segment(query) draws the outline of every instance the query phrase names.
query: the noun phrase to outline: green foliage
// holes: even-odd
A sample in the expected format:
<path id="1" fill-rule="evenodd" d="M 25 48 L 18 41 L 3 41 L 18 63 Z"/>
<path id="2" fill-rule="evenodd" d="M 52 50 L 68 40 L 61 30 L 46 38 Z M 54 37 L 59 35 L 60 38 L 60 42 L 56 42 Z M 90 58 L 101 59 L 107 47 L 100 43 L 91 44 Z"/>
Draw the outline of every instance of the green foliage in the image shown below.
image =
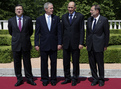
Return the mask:
<path id="1" fill-rule="evenodd" d="M 109 45 L 108 50 L 107 49 L 104 53 L 104 62 L 107 63 L 121 63 L 121 48 L 117 47 L 116 46 L 112 49 Z M 86 48 L 82 48 L 84 49 L 80 50 L 80 57 L 79 62 L 82 63 L 89 63 L 88 58 L 88 50 L 87 52 Z M 62 59 L 63 57 L 61 53 L 64 53 L 62 51 L 64 50 L 60 50 L 59 52 L 58 50 L 59 58 Z M 121 47 L 121 45 L 119 46 Z"/>
<path id="2" fill-rule="evenodd" d="M 0 13 L 1 11 L 0 15 L 0 19 L 3 20 L 7 20 L 15 15 L 15 7 L 17 4 L 21 4 L 23 6 L 24 10 L 24 14 L 31 17 L 32 19 L 36 19 L 38 16 L 43 14 L 44 13 L 43 4 L 48 0 L 1 0 L 0 3 Z"/>
<path id="3" fill-rule="evenodd" d="M 40 56 L 40 52 L 36 51 L 33 45 L 31 52 L 31 58 L 41 57 Z"/>
<path id="4" fill-rule="evenodd" d="M 111 34 L 109 40 L 109 45 L 121 45 L 121 35 L 119 34 Z"/>
<path id="5" fill-rule="evenodd" d="M 9 34 L 8 30 L 0 30 L 0 34 Z"/>
<path id="6" fill-rule="evenodd" d="M 3 45 L 6 46 L 4 45 L 9 46 L 11 45 L 11 36 L 9 35 L 0 35 L 0 45 Z"/>
<path id="7" fill-rule="evenodd" d="M 110 32 L 110 34 L 121 34 L 121 30 L 115 29 L 111 29 Z"/>
<path id="8" fill-rule="evenodd" d="M 85 17 L 86 20 L 89 16 L 90 18 L 90 10 L 91 6 L 95 4 L 99 4 L 101 7 L 101 15 L 105 16 L 109 19 L 115 19 L 115 15 L 113 7 L 114 9 L 113 5 L 114 7 L 114 5 L 112 1 L 113 0 L 107 0 L 109 1 L 105 0 L 73 0 L 76 4 L 76 11 L 82 13 Z M 60 8 L 57 12 L 56 15 L 60 16 L 61 19 L 62 15 L 68 12 L 67 8 L 69 1 L 70 1 L 72 0 L 67 0 L 66 2 L 65 0 L 65 4 L 64 2 L 61 8 L 60 6 Z"/>
<path id="9" fill-rule="evenodd" d="M 45 13 L 44 9 L 43 8 L 44 3 L 48 1 L 53 3 L 54 7 L 54 14 L 55 14 L 60 17 L 62 17 L 62 15 L 68 12 L 67 7 L 68 3 L 72 0 L 60 0 L 62 1 L 58 0 L 1 0 L 0 3 L 0 19 L 5 20 L 6 20 L 14 16 L 15 14 L 15 10 L 14 10 L 16 5 L 19 4 L 23 5 L 24 9 L 24 14 L 29 16 L 34 20 L 39 16 Z M 113 20 L 117 19 L 121 19 L 121 15 L 120 11 L 121 7 L 121 2 L 120 0 L 114 1 L 116 0 L 73 0 L 76 4 L 77 9 L 75 10 L 78 12 L 82 13 L 85 17 L 86 20 L 89 16 L 90 18 L 90 10 L 91 6 L 95 4 L 99 4 L 101 7 L 101 15 L 106 16 L 108 19 Z"/>
<path id="10" fill-rule="evenodd" d="M 120 35 L 121 31 L 120 30 L 114 29 L 112 30 L 110 30 L 110 34 L 111 32 L 110 37 L 109 43 L 110 47 L 109 45 L 108 50 L 107 49 L 104 53 L 104 62 L 107 63 L 121 63 L 121 33 Z M 11 47 L 11 37 L 8 32 L 8 30 L 0 30 L 0 63 L 5 63 L 13 61 L 13 59 Z M 80 60 L 79 58 L 80 63 L 86 63 L 90 62 L 88 60 L 88 53 L 85 47 L 81 50 L 80 51 Z M 31 42 L 33 47 L 31 51 L 31 58 L 41 57 L 40 56 L 40 52 L 37 52 L 34 47 L 34 32 L 33 35 L 31 37 Z M 63 57 L 63 50 L 59 50 L 58 53 L 57 57 L 58 59 L 62 59 Z M 4 46 L 7 45 L 9 46 Z"/>
<path id="11" fill-rule="evenodd" d="M 12 61 L 13 61 L 12 53 L 11 48 L 11 46 L 0 46 L 0 63 L 8 63 Z"/>
<path id="12" fill-rule="evenodd" d="M 111 49 L 109 48 L 106 52 L 105 50 L 104 58 L 104 62 L 107 63 L 121 63 L 121 49 L 117 49 L 115 48 L 116 49 Z"/>

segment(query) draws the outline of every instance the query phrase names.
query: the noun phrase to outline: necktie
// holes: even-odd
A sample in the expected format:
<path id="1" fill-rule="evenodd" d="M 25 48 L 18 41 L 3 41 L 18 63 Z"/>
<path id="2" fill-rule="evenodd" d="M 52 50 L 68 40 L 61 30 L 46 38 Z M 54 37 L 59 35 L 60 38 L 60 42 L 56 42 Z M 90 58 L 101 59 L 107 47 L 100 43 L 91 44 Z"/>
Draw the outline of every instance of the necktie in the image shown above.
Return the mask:
<path id="1" fill-rule="evenodd" d="M 94 19 L 93 29 L 91 30 L 94 30 L 96 23 L 96 19 Z"/>
<path id="2" fill-rule="evenodd" d="M 47 22 L 48 26 L 49 31 L 50 31 L 50 27 L 51 25 L 50 20 L 50 16 L 48 16 L 48 24 Z"/>
<path id="3" fill-rule="evenodd" d="M 70 14 L 70 19 L 69 20 L 71 25 L 72 19 L 72 14 Z"/>
<path id="4" fill-rule="evenodd" d="M 19 29 L 21 32 L 21 18 L 19 18 Z"/>

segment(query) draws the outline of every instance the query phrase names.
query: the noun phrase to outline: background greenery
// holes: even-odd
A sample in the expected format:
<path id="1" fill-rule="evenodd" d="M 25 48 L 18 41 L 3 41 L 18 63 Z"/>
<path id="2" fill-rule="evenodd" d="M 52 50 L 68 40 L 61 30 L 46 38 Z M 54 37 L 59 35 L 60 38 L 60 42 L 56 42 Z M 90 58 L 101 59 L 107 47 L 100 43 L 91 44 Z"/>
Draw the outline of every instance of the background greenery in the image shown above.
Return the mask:
<path id="1" fill-rule="evenodd" d="M 107 63 L 121 63 L 121 34 L 120 36 L 121 31 L 116 29 L 115 30 L 113 29 L 111 30 L 110 31 L 110 37 L 108 51 L 107 49 L 104 53 L 104 62 Z M 8 30 L 0 30 L 0 63 L 5 63 L 13 61 L 13 59 L 11 47 L 11 36 L 8 34 Z M 88 53 L 85 47 L 81 50 L 80 51 L 80 63 L 88 63 Z M 31 57 L 33 58 L 38 57 L 40 56 L 40 52 L 37 52 L 34 47 L 34 32 L 32 36 L 31 35 L 31 40 L 33 48 L 32 47 L 31 53 Z M 63 50 L 59 50 L 61 51 L 58 51 L 58 59 L 62 59 L 63 57 Z"/>
<path id="2" fill-rule="evenodd" d="M 48 1 L 53 3 L 54 7 L 54 14 L 60 17 L 61 18 L 63 14 L 67 13 L 67 6 L 69 1 L 73 1 L 71 0 L 0 0 L 0 20 L 7 20 L 12 17 L 15 16 L 14 10 L 16 5 L 19 4 L 23 5 L 24 10 L 24 14 L 31 17 L 34 20 L 39 16 L 44 14 L 45 12 L 43 8 L 44 3 Z M 90 10 L 91 6 L 95 4 L 99 4 L 101 7 L 101 15 L 105 16 L 106 17 L 110 20 L 120 20 L 121 18 L 121 0 L 72 0 L 76 3 L 76 7 L 77 7 L 76 11 L 82 13 L 85 17 L 85 19 L 86 21 L 89 16 L 90 18 Z M 116 29 L 112 29 L 111 31 L 110 29 L 110 38 L 108 50 L 104 52 L 104 62 L 109 63 L 121 63 L 121 30 Z M 7 30 L 0 30 L 0 63 L 4 63 L 13 61 L 11 46 L 11 36 L 9 35 Z M 80 50 L 80 63 L 88 63 L 88 54 L 86 49 L 84 46 L 84 49 Z M 40 53 L 35 50 L 34 47 L 34 33 L 31 38 L 32 43 L 33 47 L 31 51 L 31 57 L 39 57 L 40 55 Z M 63 58 L 63 51 L 61 50 L 59 51 L 58 52 L 58 59 L 61 58 Z"/>
<path id="3" fill-rule="evenodd" d="M 67 6 L 69 1 L 73 1 L 71 0 L 0 0 L 0 19 L 2 20 L 6 20 L 14 16 L 15 15 L 14 10 L 16 5 L 19 4 L 23 5 L 24 9 L 24 14 L 29 16 L 34 20 L 39 16 L 45 13 L 43 7 L 44 3 L 48 1 L 53 3 L 54 7 L 54 14 L 56 14 L 58 16 L 63 17 L 61 16 L 67 12 Z M 121 12 L 120 14 L 121 6 L 121 0 L 72 0 L 75 1 L 77 9 L 75 10 L 81 13 L 85 16 L 85 20 L 86 19 L 90 16 L 90 9 L 93 4 L 99 4 L 101 7 L 101 15 L 105 16 L 110 20 L 117 20 L 121 19 Z"/>

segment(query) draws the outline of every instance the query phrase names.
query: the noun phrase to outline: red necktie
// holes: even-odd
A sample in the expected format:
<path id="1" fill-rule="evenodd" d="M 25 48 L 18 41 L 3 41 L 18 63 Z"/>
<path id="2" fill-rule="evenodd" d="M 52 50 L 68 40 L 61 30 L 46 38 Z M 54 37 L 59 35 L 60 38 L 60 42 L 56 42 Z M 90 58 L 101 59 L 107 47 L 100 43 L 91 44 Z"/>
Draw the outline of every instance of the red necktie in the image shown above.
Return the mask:
<path id="1" fill-rule="evenodd" d="M 21 32 L 21 18 L 19 18 L 19 29 Z"/>

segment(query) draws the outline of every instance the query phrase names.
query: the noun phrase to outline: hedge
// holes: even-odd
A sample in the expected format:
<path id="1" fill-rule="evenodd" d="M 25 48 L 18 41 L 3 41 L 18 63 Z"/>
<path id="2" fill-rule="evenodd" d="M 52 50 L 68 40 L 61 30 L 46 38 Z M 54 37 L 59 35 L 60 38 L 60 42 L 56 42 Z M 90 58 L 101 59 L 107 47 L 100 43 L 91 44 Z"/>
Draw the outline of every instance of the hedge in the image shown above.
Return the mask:
<path id="1" fill-rule="evenodd" d="M 119 34 L 110 34 L 109 43 L 109 45 L 121 45 L 121 35 Z M 7 34 L 5 35 L 0 35 L 0 45 L 4 46 L 2 45 L 6 46 L 4 45 L 9 46 L 11 45 L 11 36 Z M 34 42 L 34 35 L 31 36 L 31 41 Z M 84 45 L 86 41 L 86 37 L 84 40 Z"/>
<path id="2" fill-rule="evenodd" d="M 8 30 L 0 30 L 0 34 L 9 34 Z"/>
<path id="3" fill-rule="evenodd" d="M 121 63 L 121 48 L 115 48 L 113 49 L 109 47 L 108 50 L 107 49 L 104 53 L 104 62 L 107 63 Z M 80 63 L 89 63 L 88 58 L 88 50 L 87 52 L 86 48 L 82 48 L 84 49 L 80 50 L 80 60 L 79 58 Z M 63 53 L 61 49 L 60 53 L 58 50 L 59 56 L 58 54 L 59 58 L 63 59 L 63 57 L 61 53 Z"/>
<path id="4" fill-rule="evenodd" d="M 109 46 L 107 51 L 104 52 L 104 62 L 107 63 L 121 63 L 121 34 L 120 36 L 121 31 L 119 30 L 110 30 L 110 34 L 111 32 L 110 36 L 109 45 L 115 45 L 113 46 Z M 11 37 L 8 33 L 8 30 L 0 30 L 0 63 L 7 63 L 13 61 L 13 58 L 11 48 Z M 80 63 L 88 63 L 88 53 L 86 49 L 87 48 L 82 48 L 84 49 L 80 50 Z M 40 52 L 37 52 L 34 47 L 34 32 L 31 38 L 32 43 L 33 47 L 31 51 L 31 58 L 39 57 L 40 56 Z M 63 57 L 63 50 L 59 50 L 58 53 L 57 57 L 59 58 L 57 59 L 62 59 Z"/>
<path id="5" fill-rule="evenodd" d="M 11 45 L 11 36 L 7 34 L 8 35 L 0 35 L 0 46 L 6 46 L 4 45 L 9 46 Z"/>
<path id="6" fill-rule="evenodd" d="M 11 46 L 0 46 L 0 63 L 8 63 L 13 61 L 13 56 Z M 37 52 L 34 47 L 33 47 L 31 51 L 31 58 L 35 58 L 40 56 L 40 52 Z"/>
<path id="7" fill-rule="evenodd" d="M 121 48 L 119 48 L 118 46 L 118 48 L 114 46 L 112 49 L 112 47 L 108 47 L 108 50 L 104 52 L 104 62 L 107 63 L 121 63 Z M 6 63 L 14 61 L 13 60 L 12 51 L 11 50 L 11 46 L 0 46 L 0 63 Z M 80 60 L 79 58 L 80 63 L 88 63 L 88 53 L 85 47 L 81 50 L 80 51 Z M 40 52 L 37 52 L 34 47 L 33 47 L 31 51 L 31 58 L 39 57 L 40 56 Z M 59 59 L 63 59 L 63 50 L 59 50 L 58 53 L 57 58 Z M 119 46 L 121 47 L 121 45 Z"/>
<path id="8" fill-rule="evenodd" d="M 0 63 L 8 63 L 12 61 L 13 61 L 12 50 L 11 51 L 11 46 L 0 46 Z"/>
<path id="9" fill-rule="evenodd" d="M 121 29 L 111 29 L 110 32 L 110 34 L 121 34 Z"/>

